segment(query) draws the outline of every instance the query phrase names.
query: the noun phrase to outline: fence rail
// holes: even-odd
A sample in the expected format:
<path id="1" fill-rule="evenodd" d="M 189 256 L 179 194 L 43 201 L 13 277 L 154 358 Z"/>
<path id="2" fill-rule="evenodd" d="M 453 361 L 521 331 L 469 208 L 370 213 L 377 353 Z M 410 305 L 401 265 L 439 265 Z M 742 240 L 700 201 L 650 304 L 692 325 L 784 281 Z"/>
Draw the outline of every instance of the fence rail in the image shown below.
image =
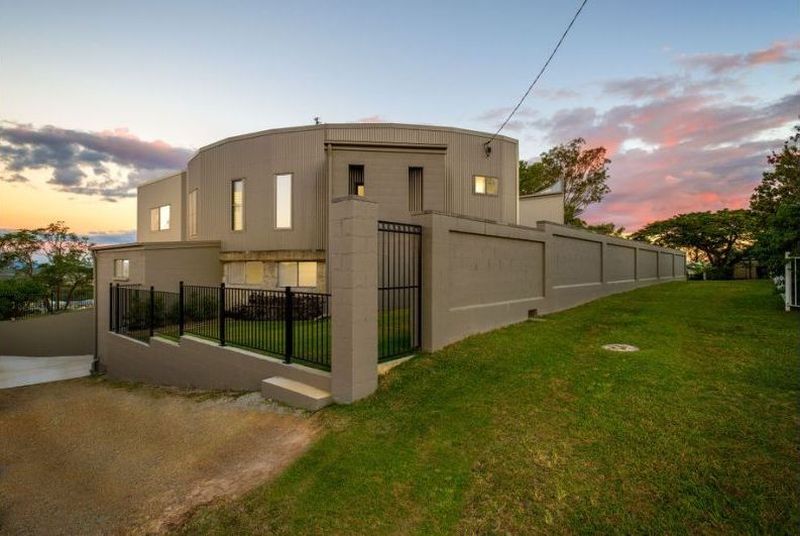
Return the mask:
<path id="1" fill-rule="evenodd" d="M 110 305 L 109 326 L 111 330 L 143 341 L 156 334 L 176 339 L 185 333 L 216 341 L 222 346 L 229 345 L 254 350 L 281 357 L 288 363 L 296 361 L 326 370 L 330 370 L 330 294 L 293 291 L 289 286 L 283 291 L 227 287 L 223 284 L 217 287 L 181 284 L 177 293 L 115 286 L 110 287 Z"/>
<path id="2" fill-rule="evenodd" d="M 19 320 L 35 316 L 60 313 L 60 312 L 90 308 L 94 305 L 94 288 L 85 288 L 72 291 L 67 290 L 39 293 L 16 292 L 0 293 L 0 320 Z"/>

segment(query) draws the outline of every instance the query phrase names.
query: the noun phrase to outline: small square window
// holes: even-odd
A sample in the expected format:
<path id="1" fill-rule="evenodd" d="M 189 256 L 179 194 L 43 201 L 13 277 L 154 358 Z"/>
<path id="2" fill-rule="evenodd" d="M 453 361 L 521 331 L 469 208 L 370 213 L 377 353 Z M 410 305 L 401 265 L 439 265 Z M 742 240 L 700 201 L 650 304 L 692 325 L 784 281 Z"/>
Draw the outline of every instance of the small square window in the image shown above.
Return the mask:
<path id="1" fill-rule="evenodd" d="M 129 275 L 130 261 L 127 259 L 114 259 L 114 279 L 128 279 Z"/>
<path id="2" fill-rule="evenodd" d="M 245 284 L 258 285 L 263 283 L 264 275 L 264 266 L 262 262 L 253 261 L 245 262 Z"/>
<path id="3" fill-rule="evenodd" d="M 317 262 L 280 262 L 278 266 L 278 286 L 283 287 L 316 287 L 317 283 Z"/>
<path id="4" fill-rule="evenodd" d="M 482 195 L 497 196 L 499 191 L 499 179 L 495 177 L 491 177 L 476 175 L 473 178 L 473 193 L 477 195 Z"/>
<path id="5" fill-rule="evenodd" d="M 170 229 L 170 205 L 162 205 L 164 206 L 155 207 L 150 210 L 150 231 L 161 231 Z"/>

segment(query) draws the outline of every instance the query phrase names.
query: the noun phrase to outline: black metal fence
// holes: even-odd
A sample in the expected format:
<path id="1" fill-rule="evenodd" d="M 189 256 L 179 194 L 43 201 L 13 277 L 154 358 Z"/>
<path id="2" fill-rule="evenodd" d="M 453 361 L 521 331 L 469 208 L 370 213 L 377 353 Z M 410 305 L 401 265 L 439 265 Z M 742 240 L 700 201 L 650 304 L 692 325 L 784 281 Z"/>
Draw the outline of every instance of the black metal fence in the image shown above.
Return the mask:
<path id="1" fill-rule="evenodd" d="M 217 287 L 181 284 L 178 293 L 112 286 L 110 290 L 111 301 L 109 324 L 110 330 L 144 341 L 156 334 L 176 339 L 185 333 L 217 341 L 223 346 L 228 345 L 255 350 L 282 357 L 287 362 L 296 361 L 323 369 L 330 369 L 330 331 L 329 294 L 302 292 L 295 291 L 288 287 L 282 291 L 227 287 L 223 284 Z"/>
<path id="2" fill-rule="evenodd" d="M 0 293 L 0 321 L 7 320 L 19 320 L 35 316 L 60 313 L 60 312 L 90 308 L 94 306 L 94 288 L 83 288 L 71 291 L 66 290 L 37 293 L 18 292 Z"/>
<path id="3" fill-rule="evenodd" d="M 411 353 L 419 349 L 421 345 L 422 321 L 421 315 L 422 293 L 422 231 L 421 226 L 392 222 L 378 221 L 378 230 L 379 267 L 378 276 L 379 311 L 378 324 L 378 361 L 385 361 Z"/>

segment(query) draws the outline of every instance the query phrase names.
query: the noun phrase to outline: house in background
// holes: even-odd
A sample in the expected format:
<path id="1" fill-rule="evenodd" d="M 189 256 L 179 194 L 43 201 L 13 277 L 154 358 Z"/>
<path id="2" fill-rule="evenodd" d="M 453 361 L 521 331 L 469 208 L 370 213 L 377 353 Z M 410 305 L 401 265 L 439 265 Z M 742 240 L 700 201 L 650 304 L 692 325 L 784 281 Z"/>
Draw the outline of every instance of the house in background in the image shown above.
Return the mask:
<path id="1" fill-rule="evenodd" d="M 95 248 L 98 363 L 113 376 L 134 380 L 212 388 L 263 390 L 266 395 L 309 408 L 332 401 L 349 402 L 370 394 L 377 384 L 377 362 L 419 351 L 433 351 L 468 336 L 616 292 L 686 276 L 683 253 L 563 226 L 563 193 L 556 191 L 518 197 L 518 142 L 512 138 L 456 128 L 394 124 L 324 124 L 271 130 L 229 138 L 199 149 L 185 170 L 138 187 L 137 243 Z M 125 336 L 139 329 L 136 342 Z M 184 331 L 186 316 L 194 323 Z"/>

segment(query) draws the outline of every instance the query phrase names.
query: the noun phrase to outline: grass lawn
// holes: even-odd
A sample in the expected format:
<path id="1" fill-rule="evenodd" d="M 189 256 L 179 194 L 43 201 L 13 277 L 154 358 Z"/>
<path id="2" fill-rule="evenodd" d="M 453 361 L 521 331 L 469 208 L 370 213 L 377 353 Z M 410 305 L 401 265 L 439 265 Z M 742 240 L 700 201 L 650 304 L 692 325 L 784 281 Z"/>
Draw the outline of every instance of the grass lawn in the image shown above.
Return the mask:
<path id="1" fill-rule="evenodd" d="M 384 377 L 376 395 L 354 405 L 332 407 L 317 414 L 328 432 L 280 477 L 236 501 L 199 510 L 182 529 L 187 533 L 321 534 L 578 533 L 796 533 L 800 519 L 799 407 L 800 381 L 800 315 L 784 313 L 768 281 L 747 282 L 675 282 L 610 297 L 584 306 L 468 339 L 435 353 L 418 357 Z M 640 346 L 638 353 L 610 353 L 599 348 L 615 341 Z"/>

